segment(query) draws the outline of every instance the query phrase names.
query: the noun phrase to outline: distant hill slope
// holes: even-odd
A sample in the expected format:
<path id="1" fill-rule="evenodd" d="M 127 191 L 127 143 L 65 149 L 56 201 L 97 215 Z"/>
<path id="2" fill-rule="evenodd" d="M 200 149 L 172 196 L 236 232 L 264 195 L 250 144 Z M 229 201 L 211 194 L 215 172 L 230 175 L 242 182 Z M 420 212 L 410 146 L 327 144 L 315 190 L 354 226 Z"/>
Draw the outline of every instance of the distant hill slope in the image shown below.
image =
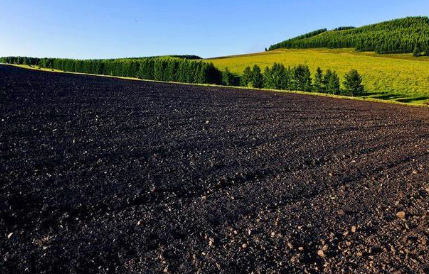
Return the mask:
<path id="1" fill-rule="evenodd" d="M 408 53 L 415 52 L 416 55 L 429 55 L 429 17 L 408 17 L 406 18 L 393 20 L 357 28 L 347 27 L 343 27 L 328 31 L 324 29 L 319 30 L 284 41 L 274 45 L 270 46 L 269 50 L 284 48 L 295 48 L 299 49 L 312 48 L 354 48 L 359 51 L 374 51 L 378 53 Z"/>
<path id="2" fill-rule="evenodd" d="M 413 101 L 419 101 L 423 100 L 429 103 L 429 57 L 413 57 L 412 54 L 385 54 L 381 55 L 373 52 L 357 52 L 353 49 L 331 49 L 322 48 L 318 49 L 280 49 L 272 51 L 244 55 L 230 56 L 208 59 L 207 61 L 213 63 L 218 69 L 225 70 L 227 67 L 232 73 L 241 74 L 247 66 L 259 65 L 264 70 L 266 66 L 271 66 L 275 63 L 280 63 L 288 67 L 292 67 L 301 64 L 307 64 L 310 68 L 311 72 L 315 73 L 317 67 L 321 67 L 325 71 L 329 69 L 336 71 L 342 80 L 346 72 L 352 69 L 357 69 L 361 73 L 366 90 L 379 98 L 395 98 L 403 101 L 403 97 L 414 98 Z"/>

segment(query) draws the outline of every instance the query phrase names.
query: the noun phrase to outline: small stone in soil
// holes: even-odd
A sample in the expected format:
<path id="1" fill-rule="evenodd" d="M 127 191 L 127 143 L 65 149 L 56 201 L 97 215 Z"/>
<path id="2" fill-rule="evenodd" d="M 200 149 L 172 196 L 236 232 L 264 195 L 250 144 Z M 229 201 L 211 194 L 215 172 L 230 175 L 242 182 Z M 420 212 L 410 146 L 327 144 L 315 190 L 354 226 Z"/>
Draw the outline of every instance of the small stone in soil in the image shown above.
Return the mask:
<path id="1" fill-rule="evenodd" d="M 396 216 L 401 219 L 404 219 L 406 217 L 406 213 L 403 211 L 401 211 L 397 213 Z"/>

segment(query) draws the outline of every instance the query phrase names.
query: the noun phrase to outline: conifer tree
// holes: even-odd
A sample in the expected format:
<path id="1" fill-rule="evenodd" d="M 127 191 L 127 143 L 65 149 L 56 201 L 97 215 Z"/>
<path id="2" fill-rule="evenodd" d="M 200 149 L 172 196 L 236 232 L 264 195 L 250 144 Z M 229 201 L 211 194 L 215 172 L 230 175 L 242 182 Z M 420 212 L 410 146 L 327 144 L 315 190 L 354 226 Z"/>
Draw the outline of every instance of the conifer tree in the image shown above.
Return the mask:
<path id="1" fill-rule="evenodd" d="M 311 91 L 312 87 L 311 73 L 308 66 L 306 65 L 299 65 L 293 69 L 293 89 L 303 91 Z"/>
<path id="2" fill-rule="evenodd" d="M 268 67 L 267 66 L 264 70 L 263 77 L 263 86 L 264 88 L 273 89 L 275 88 L 274 80 L 273 79 L 271 69 Z"/>
<path id="3" fill-rule="evenodd" d="M 324 81 L 325 91 L 328 93 L 335 94 L 339 94 L 340 92 L 340 81 L 338 76 L 336 72 L 328 69 L 324 77 Z"/>
<path id="4" fill-rule="evenodd" d="M 263 86 L 263 76 L 260 68 L 258 65 L 254 65 L 252 71 L 252 78 L 251 83 L 254 88 L 262 88 Z"/>
<path id="5" fill-rule="evenodd" d="M 347 73 L 346 73 L 344 82 L 343 83 L 346 89 L 347 93 L 353 96 L 357 96 L 362 94 L 364 91 L 364 87 L 362 84 L 362 78 L 358 72 L 357 70 L 352 69 L 352 70 Z"/>
<path id="6" fill-rule="evenodd" d="M 319 92 L 323 92 L 324 91 L 324 87 L 323 82 L 324 82 L 323 77 L 323 72 L 321 68 L 319 66 L 316 71 L 314 82 L 314 87 L 315 91 Z"/>
<path id="7" fill-rule="evenodd" d="M 222 73 L 222 81 L 223 85 L 229 86 L 233 85 L 233 76 L 231 72 L 229 70 L 227 66 L 224 71 Z"/>
<path id="8" fill-rule="evenodd" d="M 251 83 L 253 77 L 252 76 L 252 71 L 249 65 L 245 69 L 241 78 L 241 85 L 244 86 L 249 86 L 249 83 Z"/>

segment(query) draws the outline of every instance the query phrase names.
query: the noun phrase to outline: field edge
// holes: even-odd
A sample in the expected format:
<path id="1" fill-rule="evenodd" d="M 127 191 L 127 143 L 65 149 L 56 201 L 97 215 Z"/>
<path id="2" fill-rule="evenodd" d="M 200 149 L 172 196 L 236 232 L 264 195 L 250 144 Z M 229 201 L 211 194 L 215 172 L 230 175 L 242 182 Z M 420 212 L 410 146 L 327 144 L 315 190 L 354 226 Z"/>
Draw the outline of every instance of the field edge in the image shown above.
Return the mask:
<path id="1" fill-rule="evenodd" d="M 30 70 L 54 73 L 59 73 L 79 75 L 83 75 L 109 78 L 126 80 L 162 83 L 174 84 L 192 86 L 205 86 L 210 87 L 229 88 L 247 90 L 251 90 L 271 92 L 282 93 L 316 96 L 326 97 L 338 99 L 353 100 L 371 102 L 379 103 L 400 105 L 418 107 L 422 107 L 426 108 L 429 107 L 429 102 L 422 102 L 418 103 L 414 102 L 401 102 L 388 99 L 382 99 L 374 98 L 363 96 L 359 96 L 355 97 L 343 95 L 337 95 L 324 93 L 314 92 L 297 91 L 293 90 L 282 90 L 261 88 L 261 89 L 239 86 L 231 86 L 208 84 L 188 83 L 165 81 L 160 81 L 143 79 L 131 77 L 114 76 L 110 75 L 92 74 L 83 73 L 75 72 L 71 72 L 59 70 L 36 67 L 28 65 L 6 64 L 0 64 L 2 65 L 11 66 Z"/>

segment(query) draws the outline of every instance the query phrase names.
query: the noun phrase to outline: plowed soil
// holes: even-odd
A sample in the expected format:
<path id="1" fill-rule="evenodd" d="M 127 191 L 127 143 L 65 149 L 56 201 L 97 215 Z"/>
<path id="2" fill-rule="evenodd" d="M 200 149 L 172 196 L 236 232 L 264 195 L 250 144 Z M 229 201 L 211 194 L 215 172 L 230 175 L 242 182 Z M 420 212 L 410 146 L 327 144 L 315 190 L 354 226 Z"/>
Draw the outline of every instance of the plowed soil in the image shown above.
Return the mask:
<path id="1" fill-rule="evenodd" d="M 98 77 L 32 71 L 0 65 L 0 273 L 330 273 L 429 273 L 429 109 L 293 94 L 120 80 Z"/>

